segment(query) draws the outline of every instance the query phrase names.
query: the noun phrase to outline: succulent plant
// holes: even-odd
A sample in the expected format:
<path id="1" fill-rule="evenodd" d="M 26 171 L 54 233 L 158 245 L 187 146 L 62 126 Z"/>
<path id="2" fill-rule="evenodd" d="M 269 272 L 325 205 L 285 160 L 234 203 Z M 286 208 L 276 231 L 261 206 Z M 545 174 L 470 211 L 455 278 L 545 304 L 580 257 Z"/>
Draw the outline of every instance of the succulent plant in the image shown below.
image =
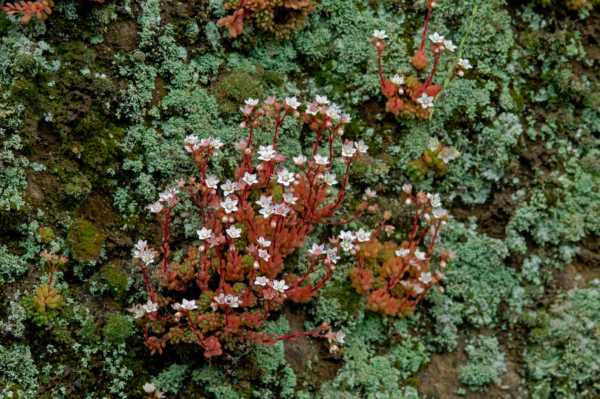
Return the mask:
<path id="1" fill-rule="evenodd" d="M 35 322 L 39 326 L 50 324 L 59 313 L 59 311 L 67 304 L 61 294 L 58 294 L 58 290 L 54 287 L 54 283 L 49 284 L 51 285 L 45 284 L 35 289 L 35 294 L 23 297 L 20 302 L 27 312 L 27 316 Z"/>

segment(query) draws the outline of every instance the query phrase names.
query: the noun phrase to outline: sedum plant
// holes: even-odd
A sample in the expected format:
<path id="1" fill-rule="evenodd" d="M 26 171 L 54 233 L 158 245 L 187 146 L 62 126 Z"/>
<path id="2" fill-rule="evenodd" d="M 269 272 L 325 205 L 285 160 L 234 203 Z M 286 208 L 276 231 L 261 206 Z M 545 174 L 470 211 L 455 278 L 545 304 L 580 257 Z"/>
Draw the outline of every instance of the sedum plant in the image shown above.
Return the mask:
<path id="1" fill-rule="evenodd" d="M 460 158 L 460 153 L 455 149 L 451 147 L 446 147 L 436 138 L 430 138 L 428 146 L 424 151 L 422 157 L 412 161 L 406 166 L 406 172 L 410 179 L 414 181 L 422 181 L 426 176 L 427 172 L 431 171 L 435 172 L 438 177 L 442 177 L 448 172 L 449 168 L 448 162 Z"/>
<path id="2" fill-rule="evenodd" d="M 48 265 L 50 274 L 48 283 L 37 287 L 33 295 L 24 296 L 19 303 L 25 308 L 27 316 L 35 322 L 38 326 L 49 325 L 59 313 L 62 308 L 66 305 L 64 298 L 60 295 L 54 285 L 53 277 L 58 268 L 67 262 L 67 258 L 43 251 L 41 255 L 46 261 Z"/>
<path id="3" fill-rule="evenodd" d="M 55 3 L 51 0 L 42 0 L 33 2 L 29 1 L 24 1 L 12 3 L 6 3 L 6 6 L 0 6 L 1 10 L 5 11 L 7 15 L 22 14 L 21 22 L 26 23 L 35 15 L 39 19 L 46 20 L 52 12 L 51 8 Z"/>
<path id="4" fill-rule="evenodd" d="M 301 247 L 317 225 L 342 226 L 358 218 L 377 194 L 368 188 L 366 201 L 362 201 L 352 215 L 339 215 L 345 200 L 350 167 L 369 149 L 363 142 L 342 142 L 339 160 L 345 173 L 340 176 L 332 172 L 337 148 L 350 117 L 324 97 L 317 96 L 302 114 L 297 110 L 301 104 L 293 96 L 280 103 L 272 96 L 259 109 L 258 100 L 248 99 L 242 111 L 246 117 L 239 127 L 250 130 L 248 138 L 235 145 L 242 155 L 233 179 L 222 182 L 209 171 L 211 160 L 219 156 L 217 150 L 223 146 L 218 138 L 201 139 L 192 135 L 185 138 L 185 148 L 198 166 L 198 175 L 179 181 L 178 187 L 167 189 L 147 208 L 158 217 L 163 233 L 160 262 L 158 253 L 142 240 L 135 245 L 134 260 L 140 267 L 149 298 L 146 304 L 139 304 L 130 309 L 144 329 L 145 343 L 153 353 L 162 351 L 166 344 L 193 343 L 201 345 L 207 358 L 220 355 L 223 351 L 258 344 L 272 345 L 278 341 L 308 335 L 329 340 L 333 353 L 344 340 L 344 332 L 333 332 L 326 322 L 314 331 L 274 336 L 260 331 L 261 325 L 287 301 L 299 303 L 310 302 L 333 274 L 341 255 L 355 257 L 358 268 L 353 282 L 361 281 L 364 293 L 370 290 L 362 246 L 377 245 L 376 237 L 383 230 L 394 231 L 384 223 L 392 217 L 391 212 L 385 212 L 381 223 L 375 231 L 342 232 L 339 237 L 331 237 L 328 244 L 314 244 L 307 250 L 309 265 L 303 274 L 294 274 L 293 265 L 285 265 L 285 259 Z M 395 270 L 388 272 L 388 288 L 372 292 L 368 300 L 373 311 L 383 306 L 387 313 L 409 312 L 425 295 L 430 286 L 440 280 L 443 275 L 425 278 L 429 270 L 429 259 L 438 232 L 448 218 L 447 213 L 439 208 L 439 198 L 420 193 L 414 199 L 421 208 L 417 217 L 433 214 L 437 221 L 432 228 L 433 241 L 426 252 L 419 252 L 419 246 L 427 230 L 404 246 Z M 171 253 L 169 228 L 176 208 L 184 195 L 199 207 L 203 226 L 197 233 L 201 246 L 189 248 L 187 256 L 181 263 L 170 261 Z M 298 171 L 292 172 L 283 165 L 287 157 L 277 151 L 280 128 L 285 119 L 292 116 L 305 122 L 315 134 L 309 157 L 299 153 L 292 158 Z M 406 291 L 408 297 L 422 286 L 418 299 L 396 306 L 386 298 L 407 271 L 415 275 L 414 289 Z M 275 125 L 271 145 L 256 148 L 254 130 L 263 124 L 266 114 Z M 320 272 L 320 280 L 309 282 L 313 272 Z M 195 299 L 187 299 L 200 289 Z"/>
<path id="5" fill-rule="evenodd" d="M 396 116 L 400 115 L 406 118 L 416 118 L 420 120 L 428 119 L 436 97 L 442 91 L 442 86 L 433 83 L 433 79 L 440 66 L 440 61 L 443 54 L 448 52 L 452 53 L 458 48 L 452 41 L 441 36 L 436 32 L 432 35 L 427 36 L 429 23 L 432 11 L 437 3 L 433 0 L 426 0 L 428 12 L 424 25 L 421 42 L 412 59 L 412 64 L 416 71 L 416 76 L 401 76 L 397 74 L 390 79 L 386 78 L 383 73 L 382 62 L 382 56 L 386 46 L 384 40 L 388 37 L 384 31 L 375 30 L 370 41 L 377 49 L 378 56 L 379 80 L 382 92 L 387 99 L 386 111 L 391 112 Z M 463 77 L 466 70 L 471 69 L 472 66 L 467 59 L 459 58 L 458 62 L 454 61 L 449 78 L 444 86 L 445 88 L 456 76 Z M 428 37 L 432 43 L 429 48 L 433 56 L 433 64 L 427 73 L 429 65 L 426 45 Z M 420 74 L 425 73 L 424 79 Z"/>

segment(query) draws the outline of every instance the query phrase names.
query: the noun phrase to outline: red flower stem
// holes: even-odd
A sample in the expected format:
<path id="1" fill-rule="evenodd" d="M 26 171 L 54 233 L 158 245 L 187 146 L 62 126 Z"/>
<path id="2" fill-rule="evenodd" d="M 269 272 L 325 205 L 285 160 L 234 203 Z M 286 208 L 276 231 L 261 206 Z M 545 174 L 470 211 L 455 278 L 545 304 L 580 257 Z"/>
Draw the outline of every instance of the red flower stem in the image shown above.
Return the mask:
<path id="1" fill-rule="evenodd" d="M 422 50 L 425 44 L 426 40 L 426 34 L 428 30 L 428 25 L 433 7 L 429 6 L 428 11 L 427 17 L 425 21 L 423 34 L 422 35 L 422 41 L 419 47 L 419 50 Z"/>
<path id="2" fill-rule="evenodd" d="M 279 131 L 278 132 L 279 127 L 283 122 L 288 113 L 291 108 L 288 108 L 285 112 L 281 120 L 277 121 L 275 126 L 275 130 L 273 142 L 273 149 L 276 150 L 276 142 L 278 137 Z"/>

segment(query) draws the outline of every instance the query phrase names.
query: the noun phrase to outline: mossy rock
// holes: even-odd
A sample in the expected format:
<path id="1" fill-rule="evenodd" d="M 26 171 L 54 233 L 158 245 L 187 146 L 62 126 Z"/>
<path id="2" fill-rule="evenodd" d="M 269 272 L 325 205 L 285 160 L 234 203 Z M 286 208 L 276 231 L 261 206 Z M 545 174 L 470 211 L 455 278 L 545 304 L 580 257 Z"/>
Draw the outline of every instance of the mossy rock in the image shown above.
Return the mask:
<path id="1" fill-rule="evenodd" d="M 89 222 L 82 219 L 77 219 L 75 223 L 69 228 L 68 241 L 69 248 L 75 259 L 80 261 L 97 260 L 99 257 L 101 248 L 105 240 L 105 236 L 101 234 L 97 227 Z"/>
<path id="2" fill-rule="evenodd" d="M 131 319 L 125 316 L 117 314 L 113 314 L 108 317 L 106 324 L 103 329 L 103 334 L 105 341 L 110 343 L 116 345 L 123 343 L 133 334 L 133 324 Z"/>

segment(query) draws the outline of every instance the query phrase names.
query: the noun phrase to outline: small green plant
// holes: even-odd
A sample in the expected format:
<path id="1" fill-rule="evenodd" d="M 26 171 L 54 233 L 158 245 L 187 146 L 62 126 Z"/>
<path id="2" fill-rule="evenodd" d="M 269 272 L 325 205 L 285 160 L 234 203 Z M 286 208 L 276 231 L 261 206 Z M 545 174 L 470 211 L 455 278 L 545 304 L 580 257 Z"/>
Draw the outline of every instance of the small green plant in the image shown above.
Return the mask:
<path id="1" fill-rule="evenodd" d="M 49 227 L 43 227 L 38 230 L 38 235 L 41 242 L 45 244 L 49 244 L 53 239 L 54 238 L 54 234 L 53 230 Z"/>
<path id="2" fill-rule="evenodd" d="M 50 276 L 48 284 L 36 287 L 35 294 L 26 296 L 19 303 L 25 308 L 28 318 L 32 319 L 38 326 L 46 325 L 50 324 L 59 313 L 59 311 L 67 304 L 54 286 L 53 276 L 59 266 L 63 265 L 67 262 L 67 258 L 43 251 L 40 255 L 46 260 L 49 267 Z"/>
<path id="3" fill-rule="evenodd" d="M 422 181 L 426 176 L 427 172 L 434 171 L 439 178 L 443 176 L 449 171 L 448 162 L 451 160 L 459 159 L 460 155 L 456 149 L 449 147 L 444 147 L 437 138 L 430 138 L 428 148 L 424 150 L 423 155 L 421 158 L 411 161 L 407 166 L 406 173 L 412 181 Z"/>

